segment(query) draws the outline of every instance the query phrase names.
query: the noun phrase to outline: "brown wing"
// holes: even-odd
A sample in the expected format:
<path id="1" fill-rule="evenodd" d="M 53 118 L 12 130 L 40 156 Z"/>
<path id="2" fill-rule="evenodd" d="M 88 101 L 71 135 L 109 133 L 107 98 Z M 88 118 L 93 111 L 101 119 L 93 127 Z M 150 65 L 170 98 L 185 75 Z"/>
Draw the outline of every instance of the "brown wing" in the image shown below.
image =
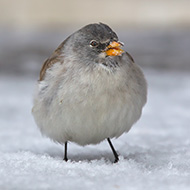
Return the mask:
<path id="1" fill-rule="evenodd" d="M 63 56 L 61 56 L 62 51 L 63 49 L 64 43 L 65 42 L 61 43 L 57 49 L 53 52 L 52 56 L 47 59 L 44 63 L 42 67 L 40 72 L 40 76 L 39 81 L 42 81 L 44 79 L 47 69 L 49 68 L 54 64 L 58 62 L 64 63 L 63 62 Z"/>

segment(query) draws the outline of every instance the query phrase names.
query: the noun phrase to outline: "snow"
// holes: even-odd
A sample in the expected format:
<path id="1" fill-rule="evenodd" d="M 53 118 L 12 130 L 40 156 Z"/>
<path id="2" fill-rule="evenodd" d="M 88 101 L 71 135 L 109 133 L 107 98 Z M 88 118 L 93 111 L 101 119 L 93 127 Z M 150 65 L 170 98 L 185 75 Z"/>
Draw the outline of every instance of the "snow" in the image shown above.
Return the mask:
<path id="1" fill-rule="evenodd" d="M 62 160 L 63 156 L 63 147 L 42 136 L 36 126 L 31 115 L 32 101 L 32 95 L 35 84 L 35 79 L 27 77 L 0 76 L 0 87 L 1 91 L 0 96 L 0 190 L 45 189 L 62 189 L 67 190 L 78 189 L 76 190 L 87 189 L 93 190 L 102 189 L 141 190 L 150 189 L 185 190 L 190 188 L 190 129 L 189 125 L 190 113 L 190 77 L 189 73 L 152 71 L 146 71 L 145 74 L 148 80 L 149 88 L 148 102 L 143 111 L 142 117 L 138 123 L 136 123 L 129 133 L 122 135 L 120 138 L 111 140 L 120 155 L 120 161 L 116 164 L 112 163 L 114 159 L 108 143 L 105 141 L 97 145 L 91 145 L 84 147 L 77 146 L 77 145 L 69 142 L 68 149 L 68 156 L 70 160 L 67 163 Z"/>

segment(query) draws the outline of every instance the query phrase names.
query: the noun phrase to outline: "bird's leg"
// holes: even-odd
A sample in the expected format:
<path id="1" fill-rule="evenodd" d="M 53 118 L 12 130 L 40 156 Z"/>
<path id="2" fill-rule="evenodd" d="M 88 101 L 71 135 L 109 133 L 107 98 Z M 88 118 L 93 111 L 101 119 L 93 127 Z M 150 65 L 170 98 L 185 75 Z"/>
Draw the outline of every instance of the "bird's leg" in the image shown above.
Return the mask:
<path id="1" fill-rule="evenodd" d="M 120 160 L 119 159 L 118 155 L 111 142 L 110 138 L 107 138 L 109 144 L 111 148 L 114 155 L 115 159 L 114 163 L 116 163 Z"/>
<path id="2" fill-rule="evenodd" d="M 68 161 L 67 154 L 67 142 L 66 140 L 65 144 L 64 157 L 64 161 L 68 162 L 66 161 Z"/>

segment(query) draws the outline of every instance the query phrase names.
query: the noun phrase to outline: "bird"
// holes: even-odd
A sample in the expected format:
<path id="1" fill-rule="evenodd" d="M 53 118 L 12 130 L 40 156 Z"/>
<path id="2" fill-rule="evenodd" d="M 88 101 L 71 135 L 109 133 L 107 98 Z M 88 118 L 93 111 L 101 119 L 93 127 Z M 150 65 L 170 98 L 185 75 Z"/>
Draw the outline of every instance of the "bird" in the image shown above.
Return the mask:
<path id="1" fill-rule="evenodd" d="M 68 142 L 72 142 L 82 146 L 93 144 L 97 144 L 105 140 L 109 143 L 115 159 L 114 163 L 119 162 L 119 155 L 115 149 L 111 141 L 112 138 L 117 138 L 126 132 L 128 132 L 141 116 L 142 110 L 147 100 L 147 83 L 144 75 L 141 69 L 134 61 L 132 57 L 128 52 L 123 50 L 124 43 L 120 42 L 117 35 L 107 24 L 101 23 L 93 23 L 85 26 L 75 32 L 65 39 L 44 63 L 41 69 L 39 78 L 34 95 L 32 112 L 35 122 L 43 135 L 64 146 L 64 156 L 63 160 L 68 161 L 67 151 L 68 147 Z"/>

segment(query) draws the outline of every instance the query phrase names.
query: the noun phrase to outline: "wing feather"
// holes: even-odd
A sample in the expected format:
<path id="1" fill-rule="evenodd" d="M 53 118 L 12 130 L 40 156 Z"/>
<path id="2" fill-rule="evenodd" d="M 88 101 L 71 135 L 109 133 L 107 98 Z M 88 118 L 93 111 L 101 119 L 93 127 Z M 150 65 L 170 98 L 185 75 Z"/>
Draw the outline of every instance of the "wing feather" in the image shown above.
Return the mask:
<path id="1" fill-rule="evenodd" d="M 41 69 L 40 74 L 39 81 L 40 81 L 44 80 L 47 70 L 48 69 L 54 65 L 54 64 L 58 62 L 63 63 L 64 61 L 62 53 L 63 55 L 63 50 L 64 42 L 66 41 L 62 42 L 59 46 L 53 53 L 44 63 Z"/>

